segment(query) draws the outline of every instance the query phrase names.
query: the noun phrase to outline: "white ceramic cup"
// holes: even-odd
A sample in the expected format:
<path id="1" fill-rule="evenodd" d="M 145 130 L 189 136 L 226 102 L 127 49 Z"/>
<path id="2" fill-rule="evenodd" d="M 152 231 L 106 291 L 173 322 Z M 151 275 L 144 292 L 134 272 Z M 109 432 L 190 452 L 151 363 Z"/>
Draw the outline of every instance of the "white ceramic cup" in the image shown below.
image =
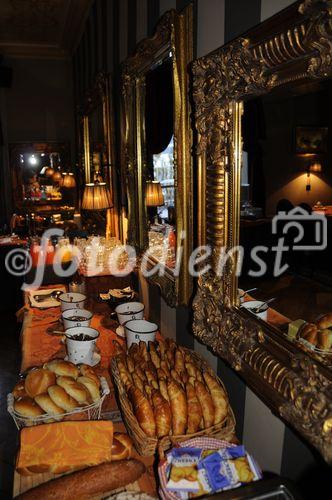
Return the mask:
<path id="1" fill-rule="evenodd" d="M 62 314 L 62 318 L 65 330 L 74 327 L 89 327 L 93 314 L 89 311 L 85 309 L 80 309 L 74 308 L 76 309 L 69 309 L 65 310 Z M 70 319 L 74 317 L 80 317 L 85 319 L 80 320 L 76 320 Z"/>
<path id="2" fill-rule="evenodd" d="M 264 303 L 264 301 L 260 301 L 252 300 L 250 301 L 242 302 L 241 307 L 249 310 L 251 309 L 255 309 L 262 306 Z M 265 305 L 266 309 L 259 313 L 255 313 L 252 311 L 255 315 L 265 321 L 267 321 L 268 317 L 268 305 Z"/>
<path id="3" fill-rule="evenodd" d="M 122 325 L 130 320 L 142 320 L 144 312 L 144 304 L 139 302 L 128 302 L 119 305 L 115 308 L 115 312 L 116 312 L 119 324 Z"/>
<path id="4" fill-rule="evenodd" d="M 124 325 L 126 335 L 127 345 L 128 350 L 133 343 L 139 343 L 141 340 L 148 344 L 149 341 L 155 341 L 156 333 L 159 327 L 155 324 L 144 320 L 129 320 Z"/>
<path id="5" fill-rule="evenodd" d="M 70 292 L 68 293 L 64 293 L 59 296 L 60 303 L 61 307 L 61 312 L 64 312 L 65 310 L 72 309 L 84 309 L 84 304 L 87 297 L 84 295 L 80 293 L 74 293 Z"/>
<path id="6" fill-rule="evenodd" d="M 95 345 L 99 334 L 98 330 L 88 327 L 73 327 L 65 331 L 66 340 L 66 344 L 68 359 L 71 363 L 78 364 L 83 363 L 92 366 L 93 364 L 93 357 L 95 350 Z M 73 337 L 82 334 L 92 338 L 90 340 L 77 340 L 73 339 Z"/>

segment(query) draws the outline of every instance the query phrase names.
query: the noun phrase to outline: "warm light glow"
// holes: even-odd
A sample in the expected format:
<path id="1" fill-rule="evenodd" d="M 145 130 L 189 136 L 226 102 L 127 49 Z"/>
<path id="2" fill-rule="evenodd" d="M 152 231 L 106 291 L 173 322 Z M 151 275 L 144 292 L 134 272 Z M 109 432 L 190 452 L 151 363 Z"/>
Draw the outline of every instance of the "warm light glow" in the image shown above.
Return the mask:
<path id="1" fill-rule="evenodd" d="M 62 174 L 61 187 L 68 188 L 73 188 L 77 185 L 76 184 L 75 178 L 73 173 L 64 173 L 66 174 Z"/>
<path id="2" fill-rule="evenodd" d="M 309 172 L 313 172 L 317 173 L 322 172 L 322 166 L 320 162 L 318 161 L 314 161 L 310 166 L 309 170 L 311 171 Z"/>
<path id="3" fill-rule="evenodd" d="M 89 210 L 102 210 L 114 207 L 113 206 L 111 196 L 111 195 L 105 183 L 90 183 L 86 184 L 83 196 L 82 203 L 82 209 Z"/>
<path id="4" fill-rule="evenodd" d="M 62 174 L 60 170 L 56 170 L 58 171 L 55 171 L 52 177 L 53 182 L 58 183 L 60 183 L 62 180 Z"/>
<path id="5" fill-rule="evenodd" d="M 53 167 L 47 167 L 45 171 L 46 178 L 47 177 L 52 177 L 54 173 L 54 171 Z"/>
<path id="6" fill-rule="evenodd" d="M 34 154 L 30 156 L 29 161 L 31 165 L 36 165 L 37 163 L 37 159 Z"/>
<path id="7" fill-rule="evenodd" d="M 147 181 L 146 186 L 146 206 L 151 207 L 155 207 L 164 205 L 164 199 L 160 182 L 158 181 Z"/>

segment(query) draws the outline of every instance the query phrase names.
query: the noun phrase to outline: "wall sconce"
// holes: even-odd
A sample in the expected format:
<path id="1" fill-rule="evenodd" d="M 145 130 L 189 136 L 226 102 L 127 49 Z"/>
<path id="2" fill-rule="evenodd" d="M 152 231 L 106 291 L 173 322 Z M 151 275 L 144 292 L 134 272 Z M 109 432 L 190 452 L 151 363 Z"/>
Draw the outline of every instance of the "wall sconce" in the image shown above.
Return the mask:
<path id="1" fill-rule="evenodd" d="M 146 183 L 146 205 L 148 209 L 149 213 L 149 219 L 152 221 L 154 217 L 154 223 L 158 225 L 158 216 L 156 212 L 154 215 L 153 207 L 164 206 L 164 197 L 162 191 L 161 183 L 158 181 L 148 180 Z"/>
<path id="2" fill-rule="evenodd" d="M 320 160 L 315 159 L 309 164 L 306 171 L 307 171 L 307 178 L 306 191 L 310 191 L 311 189 L 311 173 L 321 173 L 322 171 L 322 165 L 320 161 Z"/>

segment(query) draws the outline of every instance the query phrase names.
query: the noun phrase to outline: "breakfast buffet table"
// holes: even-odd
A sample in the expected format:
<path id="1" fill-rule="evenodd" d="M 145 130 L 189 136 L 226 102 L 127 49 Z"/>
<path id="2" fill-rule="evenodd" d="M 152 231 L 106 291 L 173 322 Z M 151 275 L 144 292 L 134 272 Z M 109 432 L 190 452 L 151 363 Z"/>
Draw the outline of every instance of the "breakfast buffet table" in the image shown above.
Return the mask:
<path id="1" fill-rule="evenodd" d="M 22 356 L 21 373 L 26 372 L 30 367 L 39 366 L 55 358 L 65 358 L 66 352 L 61 335 L 52 333 L 59 328 L 60 308 L 56 307 L 42 310 L 30 307 L 26 294 L 25 306 L 23 312 L 23 324 L 21 334 Z M 102 408 L 101 419 L 112 419 L 114 423 L 114 432 L 127 432 L 121 420 L 114 395 L 109 369 L 111 360 L 116 348 L 113 341 L 124 344 L 124 340 L 118 337 L 112 329 L 113 323 L 110 319 L 110 309 L 106 304 L 103 308 L 98 303 L 96 309 L 104 309 L 104 313 L 100 312 L 93 316 L 91 326 L 99 331 L 100 335 L 97 341 L 97 347 L 101 356 L 101 360 L 95 370 L 98 375 L 106 378 L 111 389 L 110 395 L 105 398 Z M 139 491 L 156 496 L 156 483 L 153 468 L 154 457 L 146 457 L 138 456 L 134 451 L 136 457 L 146 466 L 146 472 L 139 480 L 121 489 L 132 491 Z M 43 473 L 26 476 L 15 473 L 13 491 L 13 498 L 38 485 L 59 476 L 51 473 Z M 89 306 L 93 308 L 92 302 Z"/>

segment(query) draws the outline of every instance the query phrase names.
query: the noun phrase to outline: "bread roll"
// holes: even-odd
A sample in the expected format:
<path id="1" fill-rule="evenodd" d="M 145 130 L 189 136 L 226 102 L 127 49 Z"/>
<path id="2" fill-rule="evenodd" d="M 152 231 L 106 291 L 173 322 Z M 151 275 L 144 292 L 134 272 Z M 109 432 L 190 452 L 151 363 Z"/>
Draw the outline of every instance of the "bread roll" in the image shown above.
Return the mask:
<path id="1" fill-rule="evenodd" d="M 45 364 L 44 367 L 53 372 L 57 375 L 60 376 L 67 376 L 72 377 L 76 379 L 79 375 L 79 370 L 77 366 L 71 362 L 60 359 L 54 359 Z"/>
<path id="2" fill-rule="evenodd" d="M 209 392 L 203 383 L 198 380 L 195 380 L 195 391 L 203 412 L 204 428 L 207 429 L 214 425 L 215 411 L 213 401 L 211 396 Z"/>
<path id="3" fill-rule="evenodd" d="M 15 399 L 21 398 L 22 397 L 26 397 L 27 395 L 25 388 L 25 380 L 22 379 L 16 384 L 12 391 L 12 393 Z"/>
<path id="4" fill-rule="evenodd" d="M 170 406 L 168 402 L 163 398 L 161 394 L 157 389 L 152 392 L 152 400 L 153 404 L 154 414 L 156 425 L 156 434 L 159 439 L 170 434 L 171 429 L 172 417 Z"/>
<path id="5" fill-rule="evenodd" d="M 131 459 L 105 463 L 100 465 L 87 468 L 83 470 L 72 473 L 42 484 L 25 492 L 17 497 L 18 500 L 72 500 L 79 500 L 88 499 L 123 487 L 136 481 L 145 471 L 145 467 L 143 463 L 137 460 Z"/>
<path id="6" fill-rule="evenodd" d="M 332 330 L 328 329 L 324 329 L 326 330 L 322 330 L 318 331 L 317 338 L 318 343 L 317 344 L 317 348 L 324 350 L 330 350 L 332 347 Z"/>
<path id="7" fill-rule="evenodd" d="M 17 399 L 14 403 L 14 410 L 19 414 L 25 417 L 35 417 L 40 416 L 44 414 L 44 412 L 38 405 L 34 400 L 29 397 L 24 397 Z"/>
<path id="8" fill-rule="evenodd" d="M 92 403 L 90 395 L 85 386 L 70 377 L 62 376 L 57 377 L 57 385 L 61 387 L 77 402 L 82 405 L 88 405 Z M 96 383 L 92 379 L 88 379 L 94 384 Z"/>
<path id="9" fill-rule="evenodd" d="M 53 402 L 58 406 L 69 412 L 73 410 L 78 407 L 79 407 L 79 405 L 76 400 L 71 397 L 63 388 L 57 385 L 56 385 L 49 387 L 48 392 L 48 393 Z"/>
<path id="10" fill-rule="evenodd" d="M 174 435 L 181 435 L 185 434 L 187 427 L 187 419 L 188 413 L 186 395 L 180 386 L 171 378 L 168 382 L 167 387 L 170 403 L 172 415 L 172 430 Z"/>
<path id="11" fill-rule="evenodd" d="M 317 321 L 317 325 L 318 329 L 324 330 L 332 327 L 332 313 L 328 313 L 323 316 Z"/>
<path id="12" fill-rule="evenodd" d="M 156 435 L 156 427 L 153 410 L 148 400 L 137 387 L 131 386 L 129 389 L 128 393 L 133 406 L 134 413 L 140 426 L 148 437 L 153 437 Z"/>
<path id="13" fill-rule="evenodd" d="M 85 387 L 91 397 L 93 402 L 95 403 L 99 401 L 101 397 L 100 395 L 100 391 L 98 387 L 95 382 L 91 378 L 82 376 L 77 379 L 77 382 Z"/>
<path id="14" fill-rule="evenodd" d="M 81 375 L 92 379 L 96 384 L 98 387 L 99 389 L 100 387 L 100 380 L 99 378 L 92 367 L 88 365 L 82 364 L 81 364 L 79 368 L 80 372 Z"/>
<path id="15" fill-rule="evenodd" d="M 186 387 L 186 391 L 188 410 L 188 415 L 187 434 L 194 434 L 199 430 L 203 415 L 202 411 L 201 406 L 195 392 L 194 386 L 187 381 Z"/>
<path id="16" fill-rule="evenodd" d="M 128 434 L 122 433 L 114 433 L 114 436 L 111 450 L 112 454 L 112 460 L 122 460 L 131 458 L 133 451 L 133 443 L 131 439 Z"/>
<path id="17" fill-rule="evenodd" d="M 54 373 L 50 370 L 41 368 L 37 368 L 29 372 L 26 378 L 25 383 L 25 389 L 28 395 L 33 398 L 39 394 L 45 393 L 49 387 L 56 383 L 56 377 Z"/>
<path id="18" fill-rule="evenodd" d="M 35 397 L 35 402 L 47 413 L 51 415 L 61 415 L 65 413 L 64 409 L 55 404 L 47 393 L 43 393 Z"/>
<path id="19" fill-rule="evenodd" d="M 206 371 L 203 375 L 207 386 L 211 395 L 213 402 L 215 411 L 214 422 L 215 425 L 223 421 L 227 415 L 228 411 L 228 404 L 227 397 L 223 389 L 216 379 L 207 372 Z"/>
<path id="20" fill-rule="evenodd" d="M 318 344 L 317 343 L 317 336 L 318 330 L 317 325 L 311 323 L 307 323 L 301 329 L 299 333 L 302 338 L 306 340 L 310 343 L 314 345 Z"/>

